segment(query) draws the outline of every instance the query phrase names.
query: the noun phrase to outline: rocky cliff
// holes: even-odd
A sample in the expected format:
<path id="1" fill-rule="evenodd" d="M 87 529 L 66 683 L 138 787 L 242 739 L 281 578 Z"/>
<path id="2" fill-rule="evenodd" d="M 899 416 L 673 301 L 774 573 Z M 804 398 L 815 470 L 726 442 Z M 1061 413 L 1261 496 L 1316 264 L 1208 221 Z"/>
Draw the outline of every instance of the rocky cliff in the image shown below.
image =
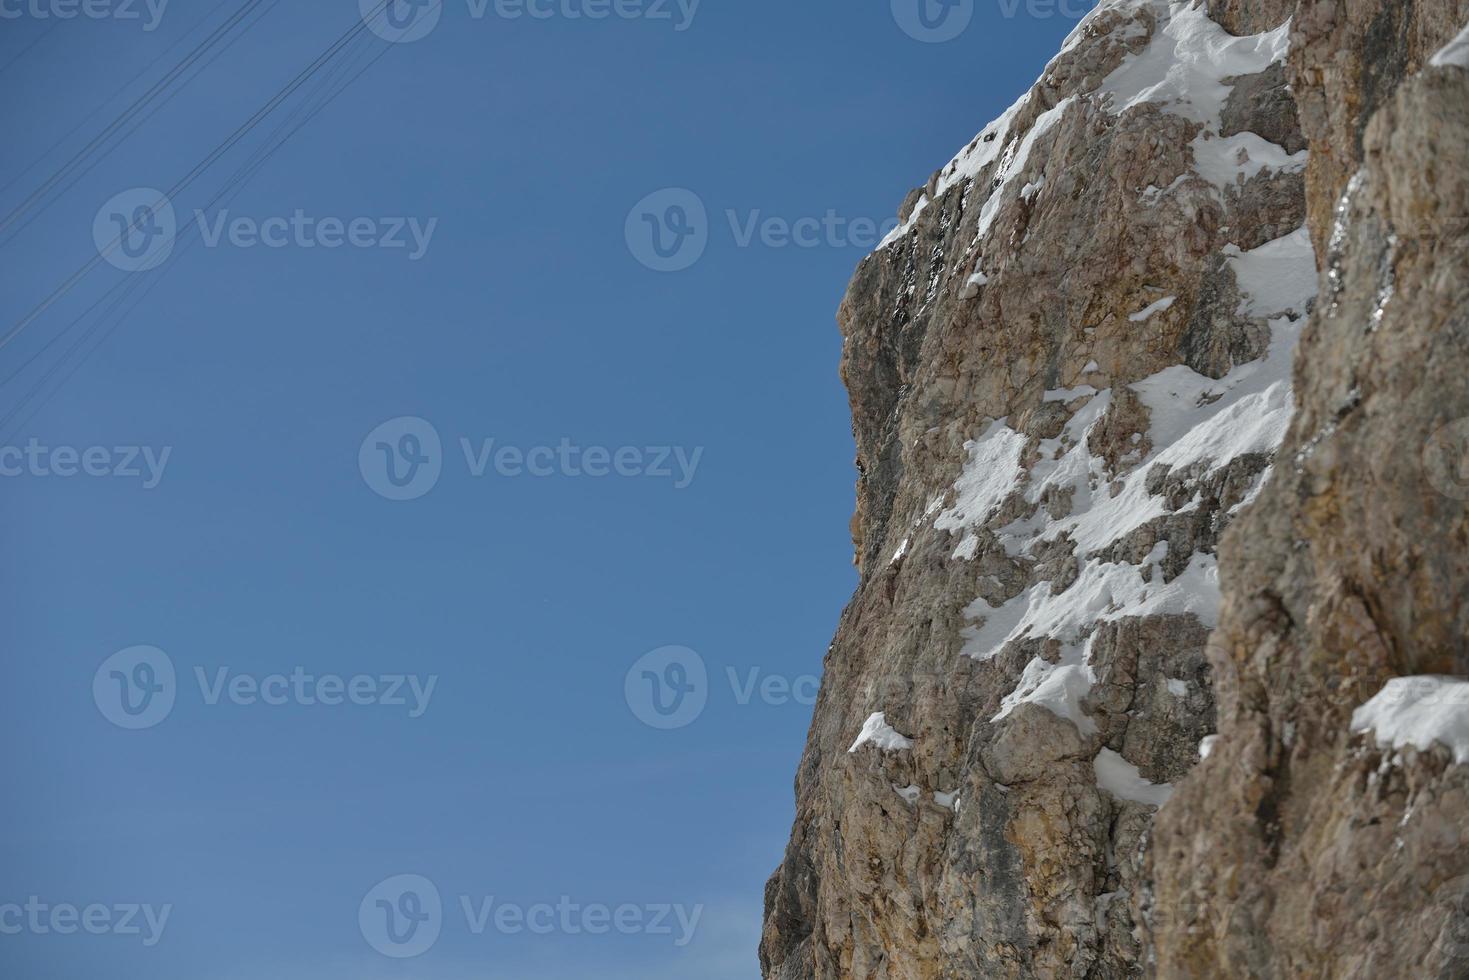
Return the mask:
<path id="1" fill-rule="evenodd" d="M 1469 0 L 1209 0 L 1102 0 L 1024 96 L 903 202 L 901 227 L 859 266 L 839 313 L 860 473 L 853 536 L 862 581 L 836 633 L 797 782 L 797 818 L 785 859 L 768 884 L 761 968 L 768 978 L 1110 977 L 1467 975 L 1469 962 L 1466 778 L 1451 735 L 1469 715 L 1448 675 L 1469 675 L 1469 472 L 1462 469 L 1469 414 L 1469 70 L 1449 43 L 1469 18 Z"/>

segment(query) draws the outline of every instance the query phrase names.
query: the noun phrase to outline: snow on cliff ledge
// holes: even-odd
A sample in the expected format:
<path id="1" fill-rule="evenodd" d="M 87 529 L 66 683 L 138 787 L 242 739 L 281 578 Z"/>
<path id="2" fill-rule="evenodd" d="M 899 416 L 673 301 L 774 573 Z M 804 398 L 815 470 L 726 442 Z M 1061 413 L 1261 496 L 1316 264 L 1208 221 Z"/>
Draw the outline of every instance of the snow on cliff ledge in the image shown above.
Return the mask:
<path id="1" fill-rule="evenodd" d="M 1353 732 L 1370 731 L 1375 733 L 1376 744 L 1383 749 L 1399 750 L 1408 746 L 1427 752 L 1435 744 L 1446 746 L 1451 751 L 1457 764 L 1469 763 L 1469 680 L 1440 676 L 1426 675 L 1394 678 L 1372 699 L 1354 712 L 1350 726 Z"/>
<path id="2" fill-rule="evenodd" d="M 883 751 L 895 751 L 913 748 L 913 741 L 895 731 L 886 721 L 885 712 L 876 712 L 868 717 L 860 733 L 848 751 L 854 753 L 865 744 L 872 744 Z"/>

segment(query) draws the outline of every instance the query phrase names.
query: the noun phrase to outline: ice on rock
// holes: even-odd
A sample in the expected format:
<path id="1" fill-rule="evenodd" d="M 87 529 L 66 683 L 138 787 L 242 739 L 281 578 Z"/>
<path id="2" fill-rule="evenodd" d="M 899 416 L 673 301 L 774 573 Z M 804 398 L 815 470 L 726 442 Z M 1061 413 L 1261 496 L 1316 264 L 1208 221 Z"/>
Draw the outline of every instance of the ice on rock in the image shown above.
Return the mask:
<path id="1" fill-rule="evenodd" d="M 896 732 L 886 721 L 885 712 L 875 712 L 868 717 L 860 733 L 848 751 L 853 754 L 862 746 L 870 743 L 879 749 L 885 751 L 894 751 L 910 749 L 915 745 L 912 740 Z"/>

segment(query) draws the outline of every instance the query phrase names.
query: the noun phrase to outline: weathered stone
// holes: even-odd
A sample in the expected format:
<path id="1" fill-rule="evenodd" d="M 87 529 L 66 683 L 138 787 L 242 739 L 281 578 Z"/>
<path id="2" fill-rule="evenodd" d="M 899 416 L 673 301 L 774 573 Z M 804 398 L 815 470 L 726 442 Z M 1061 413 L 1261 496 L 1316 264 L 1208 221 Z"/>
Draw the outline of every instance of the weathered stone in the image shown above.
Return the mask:
<path id="1" fill-rule="evenodd" d="M 1357 92 L 1355 102 L 1379 106 L 1365 125 L 1360 153 L 1349 130 L 1319 129 L 1329 160 L 1362 159 L 1362 168 L 1342 202 L 1328 284 L 1297 352 L 1297 413 L 1272 482 L 1224 543 L 1225 609 L 1211 652 L 1220 699 L 1220 746 L 1159 817 L 1154 857 L 1158 911 L 1172 914 L 1153 923 L 1160 976 L 1464 977 L 1469 974 L 1465 907 L 1469 886 L 1469 819 L 1462 808 L 1469 773 L 1437 751 L 1391 759 L 1348 731 L 1351 714 L 1392 676 L 1469 671 L 1469 491 L 1437 474 L 1430 455 L 1436 431 L 1469 415 L 1469 243 L 1460 216 L 1469 213 L 1469 71 L 1447 67 L 1409 77 L 1392 94 Z M 1438 36 L 1447 41 L 1455 26 L 1444 22 Z"/>
<path id="2" fill-rule="evenodd" d="M 1349 730 L 1351 714 L 1395 675 L 1469 672 L 1469 478 L 1461 468 L 1469 413 L 1469 70 L 1422 68 L 1469 17 L 1469 0 L 1208 0 L 1207 12 L 1236 36 L 1273 31 L 1292 17 L 1290 56 L 1224 75 L 1225 106 L 1214 124 L 1169 99 L 1120 109 L 1101 87 L 1129 59 L 1165 39 L 1172 19 L 1201 31 L 1193 3 L 1104 0 L 1023 100 L 902 203 L 902 229 L 859 265 L 838 313 L 858 457 L 853 539 L 861 580 L 833 641 L 796 785 L 796 817 L 785 859 L 767 884 L 761 973 L 776 980 L 1017 978 L 1469 976 L 1468 772 L 1441 749 L 1387 753 Z M 847 751 L 866 717 L 880 710 L 913 747 Z M 1297 336 L 1294 417 L 1268 381 Z M 1304 258 L 1305 281 L 1322 265 L 1320 297 L 1260 277 L 1262 264 L 1288 286 Z M 1317 253 L 1290 247 L 1304 223 Z M 1282 34 L 1246 43 L 1248 51 L 1274 50 Z"/>

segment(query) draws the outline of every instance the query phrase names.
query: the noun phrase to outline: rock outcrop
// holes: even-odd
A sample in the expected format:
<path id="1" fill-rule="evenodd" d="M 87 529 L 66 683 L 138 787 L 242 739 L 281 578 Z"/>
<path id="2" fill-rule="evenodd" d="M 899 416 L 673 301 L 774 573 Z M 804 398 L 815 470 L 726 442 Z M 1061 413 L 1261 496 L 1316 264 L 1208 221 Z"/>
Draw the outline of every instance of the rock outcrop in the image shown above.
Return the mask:
<path id="1" fill-rule="evenodd" d="M 1469 154 L 1469 69 L 1427 62 L 1469 16 L 1469 4 L 1388 4 L 1370 18 L 1357 5 L 1303 3 L 1292 61 L 1311 139 L 1313 199 L 1335 200 L 1316 236 L 1325 243 L 1326 287 L 1296 352 L 1296 413 L 1273 478 L 1224 543 L 1225 603 L 1211 649 L 1221 717 L 1219 745 L 1160 815 L 1154 848 L 1156 905 L 1168 918 L 1153 925 L 1162 976 L 1343 977 L 1465 977 L 1469 967 L 1469 775 L 1448 746 L 1382 747 L 1381 735 L 1353 732 L 1353 715 L 1394 677 L 1469 674 Z M 1411 709 L 1420 720 L 1437 710 L 1469 715 L 1469 700 L 1450 689 Z M 1363 55 L 1364 35 L 1379 47 Z"/>
<path id="2" fill-rule="evenodd" d="M 833 641 L 797 784 L 797 819 L 784 861 L 768 884 L 761 968 L 767 978 L 1378 976 L 1447 969 L 1456 947 L 1434 959 L 1397 949 L 1401 929 L 1442 927 L 1445 883 L 1469 873 L 1459 831 L 1469 781 L 1443 749 L 1380 751 L 1373 736 L 1352 733 L 1352 713 L 1396 675 L 1469 674 L 1465 474 L 1457 420 L 1469 415 L 1466 232 L 1469 196 L 1469 71 L 1426 64 L 1469 17 L 1469 0 L 1331 2 L 1104 0 L 1077 28 L 1031 90 L 903 203 L 901 227 L 859 266 L 839 313 L 860 473 L 852 536 L 862 580 Z"/>

